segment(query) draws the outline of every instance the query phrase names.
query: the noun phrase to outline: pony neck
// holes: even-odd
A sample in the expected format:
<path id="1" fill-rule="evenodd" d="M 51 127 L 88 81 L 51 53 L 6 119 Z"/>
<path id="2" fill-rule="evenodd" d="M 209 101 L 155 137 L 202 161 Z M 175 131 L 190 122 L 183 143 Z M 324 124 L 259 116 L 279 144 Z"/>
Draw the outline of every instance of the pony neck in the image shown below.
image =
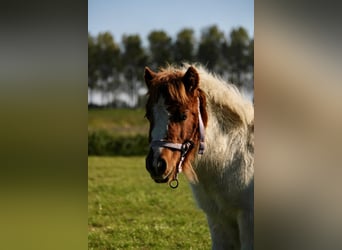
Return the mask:
<path id="1" fill-rule="evenodd" d="M 247 147 L 249 130 L 246 121 L 230 108 L 215 102 L 207 98 L 207 103 L 206 107 L 208 118 L 207 125 L 205 130 L 206 132 L 205 143 L 206 147 L 203 155 L 196 157 L 194 166 L 195 172 L 202 172 L 206 174 L 218 168 L 221 168 L 223 163 L 227 167 L 235 159 L 237 154 L 241 155 L 241 158 L 248 155 L 243 153 L 245 147 Z"/>

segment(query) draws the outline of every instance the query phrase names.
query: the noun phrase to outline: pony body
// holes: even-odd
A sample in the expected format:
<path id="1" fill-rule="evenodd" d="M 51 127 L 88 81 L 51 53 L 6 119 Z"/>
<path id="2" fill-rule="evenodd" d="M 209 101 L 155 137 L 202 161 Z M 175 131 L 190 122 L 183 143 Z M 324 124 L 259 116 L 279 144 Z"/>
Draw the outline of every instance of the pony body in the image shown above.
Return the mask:
<path id="1" fill-rule="evenodd" d="M 203 155 L 199 155 L 193 150 L 184 162 L 188 170 L 183 172 L 189 179 L 191 188 L 198 205 L 206 214 L 211 235 L 213 249 L 253 249 L 254 205 L 254 111 L 252 103 L 244 99 L 234 86 L 226 83 L 217 77 L 209 73 L 201 66 L 197 66 L 192 74 L 197 73 L 196 77 L 191 76 L 191 80 L 198 78 L 198 85 L 199 93 L 205 95 L 201 98 L 203 107 L 201 109 L 204 114 L 206 131 L 205 144 L 205 150 Z M 188 74 L 187 66 L 179 68 L 171 67 L 161 70 L 162 74 L 177 74 L 181 76 Z M 185 82 L 185 89 L 189 88 Z M 179 155 L 173 155 L 173 159 Z M 195 177 L 189 174 L 193 172 Z"/>
<path id="2" fill-rule="evenodd" d="M 191 184 L 192 190 L 195 198 L 199 206 L 206 213 L 213 243 L 213 249 L 253 249 L 254 205 L 254 112 L 252 104 L 244 100 L 238 91 L 232 86 L 207 73 L 204 69 L 199 69 L 200 83 L 200 88 L 205 92 L 207 99 L 207 104 L 208 122 L 206 130 L 206 151 L 203 155 L 196 158 L 193 167 L 198 179 L 198 183 Z"/>

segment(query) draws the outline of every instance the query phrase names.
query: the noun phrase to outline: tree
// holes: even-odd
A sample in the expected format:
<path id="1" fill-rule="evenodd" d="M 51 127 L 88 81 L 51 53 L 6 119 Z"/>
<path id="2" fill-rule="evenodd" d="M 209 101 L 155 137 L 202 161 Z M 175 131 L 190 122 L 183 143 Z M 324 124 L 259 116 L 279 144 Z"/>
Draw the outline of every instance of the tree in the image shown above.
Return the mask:
<path id="1" fill-rule="evenodd" d="M 142 86 L 143 78 L 142 69 L 146 66 L 147 62 L 147 56 L 145 51 L 142 46 L 141 40 L 139 35 L 130 35 L 128 36 L 123 36 L 122 40 L 123 48 L 124 46 L 124 51 L 122 55 L 123 69 L 124 75 L 127 80 L 127 85 L 129 93 L 130 92 L 133 104 L 138 102 L 138 89 Z"/>
<path id="2" fill-rule="evenodd" d="M 171 63 L 172 61 L 171 51 L 172 49 L 172 40 L 164 31 L 160 30 L 158 31 L 153 31 L 148 35 L 149 45 L 151 60 L 152 67 L 162 66 L 166 63 Z"/>
<path id="3" fill-rule="evenodd" d="M 192 29 L 182 29 L 177 35 L 177 37 L 174 46 L 174 59 L 176 63 L 187 62 L 192 62 L 194 59 L 195 54 L 194 53 L 194 47 L 195 43 L 194 32 Z"/>
<path id="4" fill-rule="evenodd" d="M 89 103 L 92 104 L 93 104 L 93 98 L 92 100 L 93 92 L 97 86 L 98 75 L 97 74 L 97 68 L 98 64 L 97 59 L 97 48 L 95 43 L 95 39 L 88 33 L 88 87 L 90 91 L 90 98 Z"/>
<path id="5" fill-rule="evenodd" d="M 104 94 L 109 92 L 110 90 L 112 93 L 117 86 L 115 80 L 114 82 L 113 69 L 120 69 L 120 50 L 119 45 L 115 43 L 112 35 L 108 31 L 103 33 L 99 33 L 97 37 L 97 57 L 98 65 L 97 65 L 99 72 L 99 86 L 101 89 L 103 94 L 102 97 L 104 100 Z"/>
<path id="6" fill-rule="evenodd" d="M 94 91 L 98 89 L 102 93 L 103 103 L 110 100 L 103 100 L 109 93 L 113 94 L 114 99 L 111 105 L 115 106 L 119 102 L 115 97 L 120 91 L 131 96 L 132 103 L 136 105 L 144 105 L 144 99 L 137 94 L 144 86 L 143 81 L 143 68 L 147 65 L 153 68 L 163 66 L 167 63 L 177 63 L 198 61 L 222 77 L 238 85 L 244 83 L 253 85 L 254 49 L 254 39 L 250 39 L 245 29 L 241 27 L 234 29 L 229 32 L 226 38 L 216 25 L 212 25 L 202 30 L 200 39 L 197 41 L 194 36 L 194 31 L 190 28 L 184 28 L 177 33 L 174 43 L 171 38 L 164 30 L 155 30 L 149 33 L 148 38 L 148 48 L 143 48 L 141 37 L 137 34 L 123 36 L 120 44 L 116 43 L 111 33 L 107 32 L 100 33 L 94 37 L 88 32 L 88 76 L 89 104 L 93 103 L 92 99 Z"/>
<path id="7" fill-rule="evenodd" d="M 254 39 L 251 39 L 248 46 L 248 58 L 247 62 L 248 66 L 252 71 L 254 68 Z"/>
<path id="8" fill-rule="evenodd" d="M 228 52 L 228 56 L 230 63 L 232 67 L 232 72 L 237 75 L 237 80 L 240 85 L 241 83 L 242 77 L 242 73 L 246 72 L 250 61 L 249 56 L 249 51 L 250 39 L 247 32 L 243 27 L 240 27 L 236 29 L 232 29 L 230 33 L 230 44 Z M 253 44 L 252 45 L 254 48 Z"/>
<path id="9" fill-rule="evenodd" d="M 214 25 L 202 30 L 201 38 L 198 50 L 197 57 L 199 61 L 200 62 L 208 67 L 208 69 L 212 70 L 220 64 L 222 59 L 221 56 L 221 49 L 222 45 L 224 42 L 224 33 L 220 31 L 216 25 Z"/>
<path id="10" fill-rule="evenodd" d="M 124 66 L 129 65 L 134 68 L 134 73 L 136 73 L 140 75 L 139 72 L 141 71 L 141 67 L 147 66 L 146 65 L 148 57 L 143 47 L 142 48 L 142 43 L 139 35 L 130 35 L 128 36 L 124 35 L 122 39 L 123 49 L 124 50 L 122 54 L 122 62 Z M 143 78 L 141 75 L 141 81 Z"/>
<path id="11" fill-rule="evenodd" d="M 119 45 L 114 42 L 114 39 L 112 35 L 108 32 L 103 32 L 105 33 L 100 33 L 97 38 L 97 44 L 98 50 L 100 75 L 103 80 L 107 80 L 108 77 L 112 75 L 112 71 L 113 67 L 119 67 L 120 63 L 120 50 Z"/>

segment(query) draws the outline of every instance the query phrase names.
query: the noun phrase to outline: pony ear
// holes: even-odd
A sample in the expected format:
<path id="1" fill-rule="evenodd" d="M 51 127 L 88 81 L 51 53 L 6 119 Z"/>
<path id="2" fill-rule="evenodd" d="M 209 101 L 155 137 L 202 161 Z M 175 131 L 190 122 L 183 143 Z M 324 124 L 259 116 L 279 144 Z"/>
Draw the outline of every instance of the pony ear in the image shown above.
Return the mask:
<path id="1" fill-rule="evenodd" d="M 197 71 L 194 67 L 190 66 L 183 77 L 182 80 L 184 84 L 187 91 L 188 92 L 192 92 L 198 87 L 199 81 L 199 76 Z"/>
<path id="2" fill-rule="evenodd" d="M 150 88 L 152 79 L 155 77 L 156 73 L 152 71 L 149 67 L 145 67 L 144 76 L 145 82 L 148 88 Z"/>

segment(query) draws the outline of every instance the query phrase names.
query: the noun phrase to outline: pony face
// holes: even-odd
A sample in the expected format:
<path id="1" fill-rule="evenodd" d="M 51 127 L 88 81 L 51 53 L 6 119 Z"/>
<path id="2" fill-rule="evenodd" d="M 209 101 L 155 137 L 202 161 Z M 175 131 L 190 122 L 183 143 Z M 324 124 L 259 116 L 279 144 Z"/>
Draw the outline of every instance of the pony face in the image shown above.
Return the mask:
<path id="1" fill-rule="evenodd" d="M 199 81 L 199 77 L 197 72 L 192 66 L 184 73 L 180 72 L 169 72 L 166 70 L 156 73 L 147 68 L 145 70 L 145 79 L 148 89 L 148 98 L 146 106 L 146 116 L 150 123 L 149 134 L 150 150 L 146 158 L 146 168 L 155 182 L 160 183 L 170 182 L 175 179 L 179 171 L 180 161 L 182 166 L 183 171 L 190 181 L 196 180 L 196 177 L 190 163 L 194 157 L 194 153 L 199 143 L 199 105 L 205 110 L 205 96 L 198 87 Z M 181 150 L 171 146 L 173 145 L 182 145 L 188 142 L 192 146 L 183 156 Z M 206 123 L 207 118 L 205 111 L 204 118 Z"/>

